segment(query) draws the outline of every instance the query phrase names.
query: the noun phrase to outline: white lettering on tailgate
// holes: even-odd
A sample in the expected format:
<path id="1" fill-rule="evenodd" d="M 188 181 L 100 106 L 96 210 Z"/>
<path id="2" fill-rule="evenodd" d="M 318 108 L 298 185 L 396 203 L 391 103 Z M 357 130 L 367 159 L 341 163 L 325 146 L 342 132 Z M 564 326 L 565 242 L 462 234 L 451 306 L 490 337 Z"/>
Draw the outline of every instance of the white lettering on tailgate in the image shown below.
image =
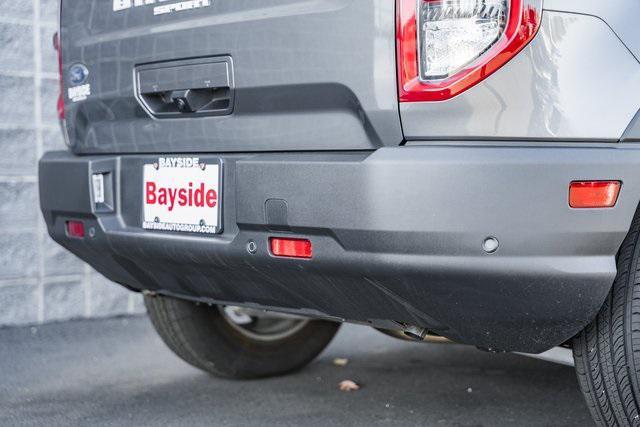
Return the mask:
<path id="1" fill-rule="evenodd" d="M 162 15 L 182 11 L 206 7 L 212 5 L 212 0 L 189 0 L 163 5 L 154 6 L 154 15 Z M 175 0 L 113 0 L 113 11 L 116 12 L 142 6 L 151 5 L 155 5 L 160 3 L 164 3 Z"/>
<path id="2" fill-rule="evenodd" d="M 187 10 L 206 7 L 210 5 L 210 0 L 190 0 L 177 3 L 165 5 L 157 6 L 154 9 L 154 15 L 160 15 Z"/>

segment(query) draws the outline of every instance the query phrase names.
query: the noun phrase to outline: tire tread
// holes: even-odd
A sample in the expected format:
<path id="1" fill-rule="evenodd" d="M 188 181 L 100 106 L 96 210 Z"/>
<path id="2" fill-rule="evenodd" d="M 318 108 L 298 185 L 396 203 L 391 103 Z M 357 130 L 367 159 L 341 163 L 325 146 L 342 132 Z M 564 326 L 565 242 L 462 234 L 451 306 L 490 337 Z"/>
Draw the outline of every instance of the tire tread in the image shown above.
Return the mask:
<path id="1" fill-rule="evenodd" d="M 252 339 L 240 333 L 225 320 L 217 306 L 211 306 L 165 296 L 145 296 L 145 304 L 152 324 L 164 342 L 175 354 L 186 362 L 197 368 L 219 377 L 240 379 L 257 378 L 281 375 L 301 368 L 309 363 L 328 345 L 339 329 L 339 323 L 318 320 L 310 321 L 294 334 L 275 342 L 263 342 Z"/>
<path id="2" fill-rule="evenodd" d="M 629 232 L 618 254 L 617 265 L 618 272 L 613 286 L 596 319 L 573 339 L 573 349 L 577 378 L 586 402 L 595 422 L 600 426 L 640 426 L 640 411 L 638 403 L 638 372 L 635 366 L 640 366 L 640 282 L 638 273 L 640 254 L 638 239 L 640 235 L 640 209 L 636 213 Z"/>

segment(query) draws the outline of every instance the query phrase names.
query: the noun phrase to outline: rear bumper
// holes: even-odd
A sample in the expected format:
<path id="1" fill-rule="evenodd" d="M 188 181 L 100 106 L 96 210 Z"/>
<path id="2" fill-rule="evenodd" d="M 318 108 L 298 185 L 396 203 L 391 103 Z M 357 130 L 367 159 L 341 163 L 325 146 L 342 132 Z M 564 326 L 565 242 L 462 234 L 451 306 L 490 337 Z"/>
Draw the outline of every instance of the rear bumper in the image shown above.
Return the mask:
<path id="1" fill-rule="evenodd" d="M 397 147 L 359 153 L 264 154 L 224 155 L 223 235 L 199 236 L 145 231 L 141 228 L 142 164 L 152 162 L 155 157 L 134 155 L 79 157 L 63 152 L 48 152 L 40 162 L 40 205 L 51 237 L 111 279 L 135 290 L 148 290 L 207 301 L 252 305 L 386 326 L 392 320 L 423 326 L 458 341 L 492 349 L 540 352 L 569 339 L 596 315 L 616 275 L 615 257 L 632 221 L 640 196 L 640 147 L 632 144 L 601 147 L 521 147 L 454 145 Z M 622 179 L 622 192 L 615 208 L 599 210 L 571 210 L 567 202 L 568 183 L 577 179 Z M 268 251 L 268 237 L 276 235 L 302 236 L 313 241 L 314 258 L 309 261 L 273 258 Z M 103 206 L 96 209 L 91 202 L 90 174 L 110 172 L 113 211 Z M 82 240 L 66 238 L 65 220 L 81 218 L 96 232 Z M 490 235 L 500 240 L 500 249 L 492 256 L 483 251 L 482 242 Z M 270 211 L 268 199 L 286 200 L 286 210 Z M 245 247 L 249 241 L 257 242 L 258 252 L 250 255 Z"/>

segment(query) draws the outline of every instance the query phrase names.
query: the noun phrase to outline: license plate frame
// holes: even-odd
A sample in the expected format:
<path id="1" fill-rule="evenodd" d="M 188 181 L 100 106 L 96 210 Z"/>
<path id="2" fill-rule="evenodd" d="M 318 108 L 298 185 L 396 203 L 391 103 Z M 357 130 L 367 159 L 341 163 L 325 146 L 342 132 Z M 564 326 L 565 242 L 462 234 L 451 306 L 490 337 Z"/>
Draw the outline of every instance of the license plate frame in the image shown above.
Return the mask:
<path id="1" fill-rule="evenodd" d="M 223 229 L 222 217 L 223 207 L 223 161 L 218 158 L 202 158 L 185 156 L 158 157 L 151 163 L 144 163 L 142 169 L 142 228 L 147 230 L 204 235 L 214 235 L 222 233 Z"/>

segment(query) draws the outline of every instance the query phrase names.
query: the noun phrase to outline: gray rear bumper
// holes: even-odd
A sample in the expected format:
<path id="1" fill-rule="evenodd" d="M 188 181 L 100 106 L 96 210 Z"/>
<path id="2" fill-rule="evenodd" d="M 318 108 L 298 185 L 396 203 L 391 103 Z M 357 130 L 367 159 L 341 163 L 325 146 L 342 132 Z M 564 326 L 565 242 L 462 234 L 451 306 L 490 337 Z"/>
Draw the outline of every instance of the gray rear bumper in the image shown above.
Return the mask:
<path id="1" fill-rule="evenodd" d="M 493 349 L 540 352 L 569 339 L 596 315 L 616 275 L 615 256 L 629 228 L 640 198 L 640 149 L 637 145 L 504 147 L 454 144 L 387 148 L 373 152 L 224 155 L 223 235 L 208 237 L 152 232 L 141 230 L 142 165 L 155 157 L 133 155 L 80 157 L 62 152 L 46 153 L 40 164 L 41 207 L 51 236 L 113 280 L 137 290 L 150 290 L 208 301 L 255 305 L 384 326 L 391 320 L 422 326 L 459 341 Z M 568 186 L 572 180 L 620 179 L 624 184 L 616 208 L 600 210 L 573 210 L 568 207 Z M 282 234 L 310 238 L 314 245 L 314 258 L 310 261 L 276 259 L 267 252 L 268 237 Z M 95 212 L 90 199 L 90 173 L 109 171 L 113 182 L 115 212 Z M 73 241 L 65 236 L 64 221 L 81 217 L 97 230 L 95 236 Z M 482 242 L 490 235 L 500 240 L 500 249 L 492 256 L 483 251 Z M 265 201 L 271 199 L 286 200 L 286 212 L 267 212 Z M 253 256 L 245 248 L 249 240 L 257 242 L 259 251 Z"/>

